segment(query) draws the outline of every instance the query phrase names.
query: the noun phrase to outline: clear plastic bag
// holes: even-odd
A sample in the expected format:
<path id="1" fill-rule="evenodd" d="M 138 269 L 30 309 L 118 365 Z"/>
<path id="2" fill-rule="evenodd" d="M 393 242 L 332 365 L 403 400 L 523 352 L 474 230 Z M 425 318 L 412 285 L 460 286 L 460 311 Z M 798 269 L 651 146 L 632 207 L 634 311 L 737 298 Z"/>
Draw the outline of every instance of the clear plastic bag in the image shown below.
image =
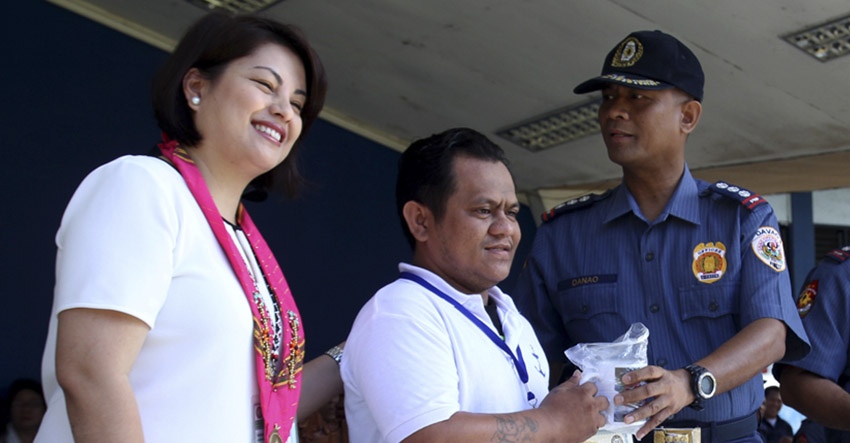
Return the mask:
<path id="1" fill-rule="evenodd" d="M 599 430 L 614 433 L 627 434 L 634 434 L 646 423 L 646 419 L 626 425 L 623 421 L 624 417 L 630 412 L 636 409 L 642 405 L 614 405 L 614 395 L 628 388 L 620 381 L 623 375 L 634 370 L 642 368 L 648 365 L 647 352 L 649 329 L 640 322 L 632 324 L 625 334 L 611 343 L 583 343 L 575 345 L 565 351 L 567 358 L 582 370 L 582 383 L 592 382 L 597 386 L 598 394 L 607 397 L 610 403 L 605 412 L 606 424 Z"/>

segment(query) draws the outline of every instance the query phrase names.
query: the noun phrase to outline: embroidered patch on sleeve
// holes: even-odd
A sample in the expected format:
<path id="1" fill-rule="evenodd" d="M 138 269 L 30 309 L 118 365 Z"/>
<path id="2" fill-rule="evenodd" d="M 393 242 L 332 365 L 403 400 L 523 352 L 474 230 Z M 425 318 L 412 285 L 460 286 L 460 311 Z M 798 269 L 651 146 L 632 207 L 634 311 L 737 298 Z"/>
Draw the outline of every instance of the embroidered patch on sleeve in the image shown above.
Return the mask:
<path id="1" fill-rule="evenodd" d="M 693 250 L 694 261 L 692 266 L 694 274 L 699 281 L 705 283 L 712 283 L 722 278 L 727 268 L 727 262 L 725 257 L 726 251 L 725 245 L 722 242 L 699 243 Z"/>
<path id="2" fill-rule="evenodd" d="M 818 280 L 813 280 L 807 284 L 801 292 L 797 302 L 797 307 L 800 317 L 803 318 L 807 315 L 813 306 L 818 290 Z"/>
<path id="3" fill-rule="evenodd" d="M 756 256 L 763 262 L 778 272 L 782 271 L 786 269 L 786 265 L 783 245 L 781 237 L 778 231 L 774 227 L 766 226 L 758 229 L 755 234 L 752 241 L 752 248 Z"/>

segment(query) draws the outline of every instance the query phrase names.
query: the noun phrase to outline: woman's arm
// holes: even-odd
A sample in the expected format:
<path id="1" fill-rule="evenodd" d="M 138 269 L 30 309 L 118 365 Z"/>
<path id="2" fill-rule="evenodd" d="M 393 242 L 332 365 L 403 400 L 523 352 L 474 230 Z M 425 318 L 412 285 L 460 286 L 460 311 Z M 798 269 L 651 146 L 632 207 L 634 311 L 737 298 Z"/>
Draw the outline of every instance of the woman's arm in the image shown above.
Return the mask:
<path id="1" fill-rule="evenodd" d="M 297 415 L 300 421 L 307 418 L 335 397 L 343 393 L 343 384 L 340 373 L 339 364 L 327 354 L 323 354 L 304 365 L 302 375 L 302 386 Z M 344 347 L 344 342 L 338 346 Z"/>
<path id="2" fill-rule="evenodd" d="M 129 379 L 129 374 L 149 330 L 148 325 L 136 318 L 118 311 L 79 308 L 63 311 L 58 316 L 58 325 L 56 355 L 56 367 L 57 379 L 65 394 L 68 414 L 75 442 L 143 442 L 144 438 L 138 408 Z"/>

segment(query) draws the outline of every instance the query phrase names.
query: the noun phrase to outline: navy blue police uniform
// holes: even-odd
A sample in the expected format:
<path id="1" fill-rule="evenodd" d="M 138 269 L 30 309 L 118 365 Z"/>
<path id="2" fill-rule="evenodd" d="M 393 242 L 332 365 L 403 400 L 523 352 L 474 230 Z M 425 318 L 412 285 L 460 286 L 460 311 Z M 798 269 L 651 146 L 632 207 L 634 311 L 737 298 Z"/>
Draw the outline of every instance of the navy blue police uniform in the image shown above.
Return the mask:
<path id="1" fill-rule="evenodd" d="M 815 422 L 808 418 L 806 418 L 800 425 L 798 430 L 793 437 L 793 443 L 827 443 L 823 426 Z"/>
<path id="2" fill-rule="evenodd" d="M 834 382 L 850 393 L 850 245 L 828 253 L 818 266 L 810 271 L 797 300 L 797 307 L 812 346 L 811 351 L 804 359 L 789 363 Z M 828 442 L 850 442 L 850 432 L 845 432 L 826 429 L 824 433 Z M 781 366 L 777 365 L 776 371 L 781 371 Z"/>
<path id="3" fill-rule="evenodd" d="M 545 215 L 514 294 L 521 311 L 530 319 L 549 359 L 565 362 L 564 350 L 578 343 L 610 342 L 625 332 L 633 322 L 641 322 L 649 328 L 648 363 L 674 371 L 706 357 L 753 321 L 763 318 L 778 318 L 788 326 L 785 358 L 796 359 L 809 352 L 802 324 L 796 312 L 782 242 L 773 209 L 761 196 L 723 182 L 712 184 L 693 178 L 686 165 L 682 177 L 664 211 L 652 223 L 644 218 L 632 194 L 623 184 L 601 195 L 593 195 L 566 202 Z M 664 426 L 715 426 L 731 429 L 748 429 L 743 441 L 757 436 L 755 412 L 764 399 L 761 375 L 734 389 L 706 400 L 702 412 L 686 407 L 667 420 Z M 719 442 L 725 434 L 719 431 L 712 439 Z"/>

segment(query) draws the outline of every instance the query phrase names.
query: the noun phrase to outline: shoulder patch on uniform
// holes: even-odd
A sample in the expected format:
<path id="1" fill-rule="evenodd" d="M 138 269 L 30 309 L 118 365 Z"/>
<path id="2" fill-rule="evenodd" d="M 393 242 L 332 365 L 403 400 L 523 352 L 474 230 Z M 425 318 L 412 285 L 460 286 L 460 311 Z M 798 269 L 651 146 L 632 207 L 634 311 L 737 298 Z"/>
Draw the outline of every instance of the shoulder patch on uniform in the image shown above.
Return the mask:
<path id="1" fill-rule="evenodd" d="M 845 246 L 839 249 L 835 249 L 826 254 L 826 258 L 831 259 L 839 263 L 842 263 L 846 261 L 850 258 L 850 246 Z"/>
<path id="2" fill-rule="evenodd" d="M 759 195 L 741 187 L 735 186 L 722 181 L 720 181 L 711 185 L 709 189 L 714 192 L 737 201 L 747 208 L 751 210 L 763 203 L 767 203 L 765 199 Z"/>
<path id="3" fill-rule="evenodd" d="M 786 270 L 786 259 L 783 245 L 780 233 L 776 229 L 771 226 L 763 226 L 756 231 L 752 240 L 752 249 L 755 254 L 760 260 L 773 269 L 778 272 Z"/>
<path id="4" fill-rule="evenodd" d="M 799 295 L 797 302 L 797 307 L 800 317 L 803 318 L 807 315 L 813 306 L 818 290 L 818 280 L 814 280 L 809 282 L 808 282 Z"/>
<path id="5" fill-rule="evenodd" d="M 541 218 L 544 223 L 548 222 L 561 215 L 572 211 L 578 209 L 590 206 L 595 203 L 607 197 L 611 194 L 611 190 L 608 190 L 601 194 L 587 194 L 564 202 L 556 206 L 550 210 L 542 214 Z"/>

